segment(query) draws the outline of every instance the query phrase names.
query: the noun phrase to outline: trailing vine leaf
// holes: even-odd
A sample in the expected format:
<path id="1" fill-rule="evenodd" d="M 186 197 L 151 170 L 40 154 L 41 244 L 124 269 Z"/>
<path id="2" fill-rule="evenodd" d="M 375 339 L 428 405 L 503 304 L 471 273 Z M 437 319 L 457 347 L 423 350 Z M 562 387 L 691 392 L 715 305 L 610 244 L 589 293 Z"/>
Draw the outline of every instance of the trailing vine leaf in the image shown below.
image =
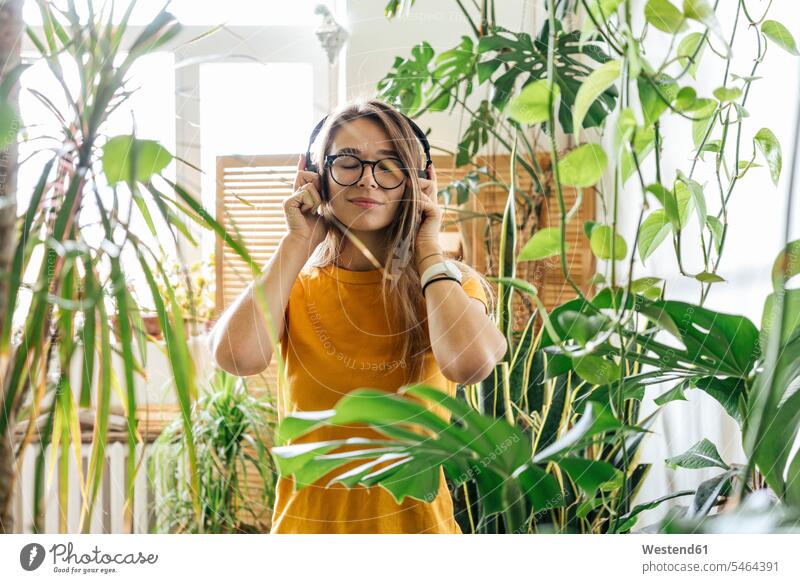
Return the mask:
<path id="1" fill-rule="evenodd" d="M 580 187 L 589 187 L 595 185 L 605 172 L 608 162 L 605 152 L 599 144 L 584 144 L 574 149 L 558 161 L 559 178 L 563 184 Z"/>
<path id="2" fill-rule="evenodd" d="M 677 8 L 667 0 L 648 0 L 644 11 L 645 19 L 654 27 L 666 33 L 675 34 L 685 29 L 686 26 L 684 14 Z"/>
<path id="3" fill-rule="evenodd" d="M 701 59 L 705 45 L 704 40 L 704 35 L 699 32 L 693 32 L 686 35 L 681 41 L 678 46 L 677 52 L 679 64 L 686 69 L 691 77 L 695 78 L 699 62 Z"/>
<path id="4" fill-rule="evenodd" d="M 684 189 L 688 190 L 688 195 L 693 201 L 693 206 L 698 217 L 698 221 L 701 228 L 705 223 L 707 213 L 706 208 L 706 201 L 702 185 L 690 178 L 686 176 L 678 169 L 675 187 L 676 197 L 679 202 L 682 198 L 682 192 Z M 685 226 L 685 222 L 682 222 L 682 226 Z"/>
<path id="5" fill-rule="evenodd" d="M 519 95 L 510 101 L 505 110 L 507 116 L 521 123 L 532 125 L 547 121 L 549 117 L 549 98 L 550 94 L 549 83 L 544 79 L 535 81 L 524 86 Z M 553 85 L 553 99 L 556 103 L 560 96 L 559 85 Z"/>
<path id="6" fill-rule="evenodd" d="M 652 254 L 668 235 L 671 229 L 671 224 L 664 210 L 659 209 L 654 211 L 644 220 L 640 229 L 639 238 L 639 254 L 642 261 L 646 259 Z"/>
<path id="7" fill-rule="evenodd" d="M 586 79 L 580 87 L 577 94 L 573 110 L 573 129 L 582 127 L 583 121 L 592 103 L 611 86 L 613 85 L 620 75 L 621 69 L 621 61 L 617 60 L 613 60 L 605 63 L 593 71 Z"/>
<path id="8" fill-rule="evenodd" d="M 594 255 L 601 259 L 612 260 L 612 237 L 614 241 L 614 259 L 619 260 L 624 259 L 627 254 L 627 245 L 623 237 L 614 231 L 611 226 L 605 225 L 598 225 L 591 231 L 590 242 L 590 247 Z"/>
<path id="9" fill-rule="evenodd" d="M 685 14 L 688 19 L 692 19 L 705 25 L 714 33 L 725 48 L 725 53 L 730 54 L 730 48 L 724 35 L 714 10 L 706 0 L 684 0 L 683 7 Z"/>
<path id="10" fill-rule="evenodd" d="M 722 242 L 723 226 L 717 217 L 712 215 L 706 215 L 706 224 L 712 236 L 716 251 L 718 254 L 720 251 Z"/>
<path id="11" fill-rule="evenodd" d="M 709 467 L 719 467 L 727 470 L 729 467 L 722 459 L 715 445 L 707 439 L 704 438 L 684 453 L 672 457 L 665 460 L 668 465 L 674 468 L 679 467 L 693 469 L 697 469 Z"/>
<path id="12" fill-rule="evenodd" d="M 770 171 L 771 179 L 776 186 L 780 176 L 782 164 L 782 156 L 780 144 L 772 131 L 767 128 L 761 128 L 756 134 L 754 138 L 754 143 L 763 156 Z"/>
<path id="13" fill-rule="evenodd" d="M 647 298 L 653 300 L 659 299 L 663 291 L 664 279 L 653 277 L 644 277 L 631 281 L 631 292 L 642 295 Z"/>
<path id="14" fill-rule="evenodd" d="M 637 127 L 637 121 L 634 113 L 631 108 L 626 107 L 621 110 L 616 121 L 614 132 L 614 153 L 619 152 L 627 142 L 629 142 L 633 134 Z"/>
<path id="15" fill-rule="evenodd" d="M 520 252 L 517 261 L 525 261 L 545 259 L 554 255 L 559 255 L 561 251 L 561 231 L 560 227 L 547 227 L 537 231 L 525 245 Z"/>
<path id="16" fill-rule="evenodd" d="M 642 76 L 637 79 L 637 85 L 641 107 L 646 125 L 650 125 L 654 124 L 669 106 L 676 96 L 679 90 L 677 82 L 671 77 L 663 73 L 650 77 L 646 77 Z"/>
<path id="17" fill-rule="evenodd" d="M 703 283 L 712 283 L 725 282 L 726 280 L 722 277 L 715 273 L 706 271 L 702 271 L 692 276 L 697 280 Z"/>
<path id="18" fill-rule="evenodd" d="M 774 20 L 765 20 L 761 26 L 761 31 L 767 38 L 786 51 L 794 55 L 800 55 L 795 40 L 792 35 L 784 25 Z"/>
<path id="19" fill-rule="evenodd" d="M 713 91 L 713 95 L 721 102 L 725 102 L 732 101 L 739 98 L 742 94 L 742 90 L 737 87 L 719 87 Z"/>
<path id="20" fill-rule="evenodd" d="M 622 2 L 622 0 L 589 0 L 586 4 L 587 9 L 594 19 L 601 23 L 606 21 L 617 9 Z M 591 23 L 591 19 L 588 19 Z"/>
<path id="21" fill-rule="evenodd" d="M 655 133 L 651 124 L 646 126 L 637 128 L 633 142 L 633 149 L 640 164 L 649 154 L 654 149 L 655 141 Z M 636 170 L 636 166 L 634 158 L 628 148 L 624 148 L 622 153 L 620 165 L 621 165 L 622 178 L 623 184 L 632 176 Z"/>

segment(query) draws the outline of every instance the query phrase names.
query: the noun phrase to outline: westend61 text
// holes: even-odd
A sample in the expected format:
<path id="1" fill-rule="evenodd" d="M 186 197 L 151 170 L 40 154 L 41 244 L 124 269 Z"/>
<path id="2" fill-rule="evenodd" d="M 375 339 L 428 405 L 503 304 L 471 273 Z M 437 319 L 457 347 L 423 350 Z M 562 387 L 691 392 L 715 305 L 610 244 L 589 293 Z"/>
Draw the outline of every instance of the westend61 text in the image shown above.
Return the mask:
<path id="1" fill-rule="evenodd" d="M 684 546 L 666 545 L 662 546 L 652 545 L 642 545 L 643 554 L 663 554 L 680 555 L 687 554 L 691 555 L 708 554 L 708 544 L 693 544 Z"/>

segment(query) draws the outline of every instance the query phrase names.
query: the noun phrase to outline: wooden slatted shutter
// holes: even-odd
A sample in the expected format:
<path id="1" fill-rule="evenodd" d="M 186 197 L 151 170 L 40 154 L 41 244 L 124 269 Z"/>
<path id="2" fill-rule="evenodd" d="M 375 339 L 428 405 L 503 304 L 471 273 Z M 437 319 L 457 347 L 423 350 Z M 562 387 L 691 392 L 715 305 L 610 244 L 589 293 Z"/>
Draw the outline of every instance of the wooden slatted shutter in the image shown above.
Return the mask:
<path id="1" fill-rule="evenodd" d="M 217 218 L 230 233 L 238 232 L 251 255 L 263 266 L 269 260 L 286 230 L 282 202 L 292 191 L 298 154 L 261 156 L 222 156 L 217 159 Z M 477 165 L 492 169 L 501 184 L 483 188 L 457 211 L 446 210 L 443 245 L 452 251 L 461 250 L 464 261 L 487 275 L 497 275 L 500 223 L 482 218 L 458 221 L 465 213 L 483 213 L 501 217 L 505 208 L 510 177 L 509 154 L 476 158 Z M 567 263 L 570 275 L 584 293 L 591 294 L 591 281 L 596 265 L 583 230 L 583 222 L 595 218 L 595 190 L 586 188 L 578 211 L 567 225 Z M 528 280 L 538 288 L 544 304 L 549 310 L 575 296 L 562 274 L 559 257 L 539 261 L 519 263 L 517 277 Z M 218 238 L 216 247 L 217 291 L 217 306 L 219 313 L 236 298 L 252 280 L 243 261 Z M 525 207 L 518 196 L 517 212 L 519 229 L 517 253 L 537 229 L 560 224 L 560 210 L 554 193 L 538 201 L 538 212 L 532 212 L 522 224 Z M 440 187 L 463 178 L 473 167 L 455 168 L 452 156 L 432 156 Z M 532 312 L 532 306 L 519 294 L 514 295 L 514 328 L 521 331 Z M 517 165 L 517 189 L 531 195 L 535 194 L 531 176 Z M 566 187 L 563 191 L 565 206 L 568 211 L 576 201 L 577 191 Z M 549 183 L 549 156 L 541 155 L 536 159 L 544 172 L 544 181 Z M 266 380 L 272 386 L 277 373 L 274 362 L 265 374 Z M 450 206 L 456 206 L 454 196 Z M 490 236 L 487 240 L 487 223 Z"/>

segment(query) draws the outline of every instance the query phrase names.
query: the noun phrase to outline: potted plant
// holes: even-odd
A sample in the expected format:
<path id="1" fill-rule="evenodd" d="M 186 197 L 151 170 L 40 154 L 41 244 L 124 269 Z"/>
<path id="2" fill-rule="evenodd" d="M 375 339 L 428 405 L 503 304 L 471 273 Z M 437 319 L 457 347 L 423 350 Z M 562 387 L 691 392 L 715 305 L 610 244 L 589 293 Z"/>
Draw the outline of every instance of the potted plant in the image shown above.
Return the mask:
<path id="1" fill-rule="evenodd" d="M 276 474 L 269 451 L 277 415 L 268 393 L 256 396 L 249 394 L 245 380 L 216 369 L 203 395 L 193 405 L 191 416 L 191 442 L 187 440 L 183 421 L 178 415 L 153 442 L 148 468 L 148 475 L 156 494 L 154 532 L 183 533 L 191 532 L 226 533 L 268 532 L 274 498 Z M 203 512 L 198 523 L 191 502 L 192 498 L 188 457 L 190 442 L 196 451 L 199 477 L 199 491 Z"/>

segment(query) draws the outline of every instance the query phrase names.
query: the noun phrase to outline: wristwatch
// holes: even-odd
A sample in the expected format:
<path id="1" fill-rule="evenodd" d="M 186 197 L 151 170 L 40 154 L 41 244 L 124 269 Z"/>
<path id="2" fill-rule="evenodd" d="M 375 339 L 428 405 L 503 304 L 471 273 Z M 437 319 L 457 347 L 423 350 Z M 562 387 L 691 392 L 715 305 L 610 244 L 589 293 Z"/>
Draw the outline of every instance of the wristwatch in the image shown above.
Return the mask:
<path id="1" fill-rule="evenodd" d="M 421 286 L 423 286 L 435 276 L 440 275 L 445 275 L 454 278 L 460 283 L 462 282 L 462 273 L 453 261 L 446 260 L 444 261 L 435 263 L 429 266 L 423 273 L 421 277 Z"/>

